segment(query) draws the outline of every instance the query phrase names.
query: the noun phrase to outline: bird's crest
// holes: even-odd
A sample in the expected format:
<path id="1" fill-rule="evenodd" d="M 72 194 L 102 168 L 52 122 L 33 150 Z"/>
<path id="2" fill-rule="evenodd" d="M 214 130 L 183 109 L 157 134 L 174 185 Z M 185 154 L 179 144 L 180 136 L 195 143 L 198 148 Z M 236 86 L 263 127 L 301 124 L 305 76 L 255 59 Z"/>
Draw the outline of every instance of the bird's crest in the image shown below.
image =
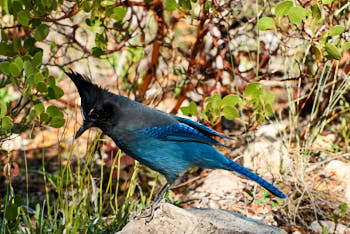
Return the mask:
<path id="1" fill-rule="evenodd" d="M 103 93 L 107 91 L 97 85 L 92 83 L 91 79 L 87 77 L 75 72 L 71 70 L 69 71 L 71 72 L 65 72 L 70 78 L 74 83 L 77 88 L 81 98 L 81 103 L 83 110 L 83 115 L 87 114 L 93 110 L 94 106 L 98 100 L 101 100 Z"/>

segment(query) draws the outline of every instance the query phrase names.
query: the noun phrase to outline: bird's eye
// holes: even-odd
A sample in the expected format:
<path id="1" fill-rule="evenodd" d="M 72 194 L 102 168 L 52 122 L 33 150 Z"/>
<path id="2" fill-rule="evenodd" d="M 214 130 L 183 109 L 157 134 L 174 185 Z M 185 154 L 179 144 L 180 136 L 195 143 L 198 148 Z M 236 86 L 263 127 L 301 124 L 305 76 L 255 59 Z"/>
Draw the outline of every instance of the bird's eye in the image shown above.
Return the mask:
<path id="1" fill-rule="evenodd" d="M 88 113 L 89 118 L 94 119 L 98 119 L 99 117 L 99 115 L 94 108 L 90 110 L 89 115 Z"/>
<path id="2" fill-rule="evenodd" d="M 97 119 L 99 117 L 97 113 L 91 113 L 90 116 L 90 118 L 95 119 Z"/>

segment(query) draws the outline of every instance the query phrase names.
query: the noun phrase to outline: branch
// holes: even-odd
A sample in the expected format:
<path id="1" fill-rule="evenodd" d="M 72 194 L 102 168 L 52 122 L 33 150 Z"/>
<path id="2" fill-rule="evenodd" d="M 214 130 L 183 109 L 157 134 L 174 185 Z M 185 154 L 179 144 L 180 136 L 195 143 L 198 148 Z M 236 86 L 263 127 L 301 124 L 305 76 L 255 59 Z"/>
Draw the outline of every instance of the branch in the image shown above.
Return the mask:
<path id="1" fill-rule="evenodd" d="M 157 5 L 154 5 L 154 7 L 156 15 L 155 14 L 156 21 L 158 25 L 158 32 L 155 39 L 153 44 L 153 48 L 151 60 L 151 63 L 144 78 L 143 83 L 140 89 L 140 98 L 143 98 L 144 95 L 147 90 L 148 87 L 151 82 L 153 75 L 156 71 L 156 69 L 158 65 L 158 60 L 160 48 L 160 46 L 163 40 L 165 34 L 164 31 L 164 20 L 163 9 L 163 5 L 161 1 L 154 1 L 157 2 Z"/>
<path id="2" fill-rule="evenodd" d="M 196 57 L 200 50 L 201 46 L 203 43 L 203 39 L 206 34 L 207 34 L 208 30 L 208 28 L 204 25 L 206 20 L 208 19 L 206 10 L 204 10 L 203 14 L 200 20 L 200 23 L 198 28 L 196 41 L 190 56 L 190 60 L 186 74 L 186 79 L 188 82 L 183 88 L 181 92 L 181 94 L 177 102 L 174 107 L 171 111 L 172 114 L 176 114 L 181 106 L 184 100 L 186 99 L 188 90 L 191 90 L 192 85 L 190 81 L 191 81 L 195 68 L 193 67 L 196 65 L 197 61 L 196 62 Z"/>

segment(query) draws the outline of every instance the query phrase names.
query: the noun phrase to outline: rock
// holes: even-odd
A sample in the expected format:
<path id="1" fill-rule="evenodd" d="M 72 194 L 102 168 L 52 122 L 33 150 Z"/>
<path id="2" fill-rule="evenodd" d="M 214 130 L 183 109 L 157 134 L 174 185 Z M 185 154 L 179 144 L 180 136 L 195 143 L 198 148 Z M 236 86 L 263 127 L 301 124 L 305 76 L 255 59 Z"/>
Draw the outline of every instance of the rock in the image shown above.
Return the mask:
<path id="1" fill-rule="evenodd" d="M 325 171 L 336 178 L 338 180 L 344 182 L 350 181 L 350 173 L 349 175 L 350 168 L 350 164 L 348 163 L 343 162 L 339 160 L 333 160 L 327 164 L 325 168 Z"/>
<path id="2" fill-rule="evenodd" d="M 280 171 L 288 168 L 289 164 L 291 163 L 288 157 L 288 151 L 284 145 L 280 133 L 286 128 L 286 124 L 281 123 L 277 124 L 272 124 L 261 126 L 256 133 L 256 138 L 247 148 L 243 153 L 244 157 L 244 166 L 252 170 L 262 176 L 267 180 L 271 174 L 276 177 L 280 176 Z"/>
<path id="3" fill-rule="evenodd" d="M 156 234 L 161 233 L 189 233 L 193 234 L 206 233 L 286 233 L 285 231 L 276 227 L 270 226 L 262 222 L 247 218 L 240 214 L 224 210 L 208 209 L 200 209 L 196 208 L 184 209 L 177 207 L 168 203 L 161 203 L 159 208 L 155 210 L 153 219 L 147 223 L 145 218 L 136 219 L 128 223 L 118 234 L 141 233 L 152 233 Z"/>
<path id="4" fill-rule="evenodd" d="M 342 185 L 341 187 L 336 189 L 343 189 L 344 191 L 344 197 L 349 203 L 350 199 L 350 173 L 349 175 L 350 168 L 350 164 L 337 160 L 332 160 L 332 161 L 328 163 L 324 170 L 327 173 L 341 183 Z"/>
<path id="5" fill-rule="evenodd" d="M 321 151 L 330 150 L 330 151 L 333 149 L 334 143 L 337 137 L 335 134 L 328 134 L 324 136 L 322 135 L 318 135 L 312 145 L 312 149 L 316 151 Z"/>
<path id="6" fill-rule="evenodd" d="M 0 149 L 3 150 L 8 151 L 19 150 L 28 149 L 28 146 L 31 141 L 23 138 L 21 135 L 16 134 L 12 134 L 10 138 L 0 142 Z"/>
<path id="7" fill-rule="evenodd" d="M 232 210 L 229 208 L 235 206 L 238 199 L 242 196 L 242 192 L 244 185 L 241 180 L 237 173 L 229 171 L 223 170 L 214 170 L 209 172 L 203 183 L 198 187 L 187 194 L 185 198 L 183 197 L 179 200 L 187 200 L 191 201 L 191 206 L 202 208 L 225 209 Z"/>
<path id="8" fill-rule="evenodd" d="M 326 221 L 322 220 L 324 221 L 315 221 L 311 223 L 310 228 L 311 229 L 315 232 L 318 233 L 328 233 L 341 234 L 348 233 L 350 232 L 350 228 L 342 224 L 335 224 L 334 222 L 330 221 Z"/>
<path id="9" fill-rule="evenodd" d="M 270 225 L 277 225 L 276 221 L 272 212 L 271 204 L 262 205 L 255 202 L 251 202 L 247 195 L 245 195 L 244 188 L 253 192 L 253 186 L 257 186 L 256 183 L 240 176 L 235 172 L 223 170 L 215 170 L 207 172 L 208 174 L 201 184 L 197 187 L 193 189 L 187 194 L 177 194 L 175 200 L 180 200 L 188 207 L 206 208 L 217 209 L 222 209 L 241 213 L 250 218 L 262 221 Z"/>
<path id="10" fill-rule="evenodd" d="M 201 186 L 200 185 L 196 191 L 199 192 L 208 193 L 212 195 L 214 194 L 219 197 L 223 197 L 227 195 L 229 193 L 233 194 L 241 192 L 244 186 L 243 185 L 239 180 L 239 177 L 235 173 L 230 171 L 217 169 L 218 170 L 211 171 L 206 178 Z"/>

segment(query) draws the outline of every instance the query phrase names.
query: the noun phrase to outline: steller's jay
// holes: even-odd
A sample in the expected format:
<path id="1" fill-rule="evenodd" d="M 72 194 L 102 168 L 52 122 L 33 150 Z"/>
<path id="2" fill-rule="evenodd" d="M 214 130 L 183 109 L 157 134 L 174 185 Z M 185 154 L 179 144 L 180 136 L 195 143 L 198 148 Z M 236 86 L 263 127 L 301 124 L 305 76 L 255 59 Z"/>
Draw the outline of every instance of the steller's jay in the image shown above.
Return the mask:
<path id="1" fill-rule="evenodd" d="M 81 110 L 83 119 L 83 123 L 75 136 L 75 140 L 86 130 L 91 127 L 97 127 L 101 129 L 103 133 L 111 137 L 120 149 L 135 159 L 154 170 L 159 172 L 165 176 L 167 180 L 166 184 L 161 190 L 152 204 L 157 204 L 161 199 L 172 183 L 174 183 L 178 176 L 190 168 L 196 166 L 204 168 L 223 169 L 234 171 L 256 182 L 278 197 L 283 198 L 287 198 L 280 190 L 254 173 L 237 163 L 227 158 L 215 149 L 212 145 L 223 145 L 211 137 L 216 136 L 231 139 L 201 124 L 185 118 L 180 117 L 157 110 L 119 95 L 114 94 L 92 83 L 90 79 L 72 71 L 66 73 L 75 84 L 81 97 Z"/>

